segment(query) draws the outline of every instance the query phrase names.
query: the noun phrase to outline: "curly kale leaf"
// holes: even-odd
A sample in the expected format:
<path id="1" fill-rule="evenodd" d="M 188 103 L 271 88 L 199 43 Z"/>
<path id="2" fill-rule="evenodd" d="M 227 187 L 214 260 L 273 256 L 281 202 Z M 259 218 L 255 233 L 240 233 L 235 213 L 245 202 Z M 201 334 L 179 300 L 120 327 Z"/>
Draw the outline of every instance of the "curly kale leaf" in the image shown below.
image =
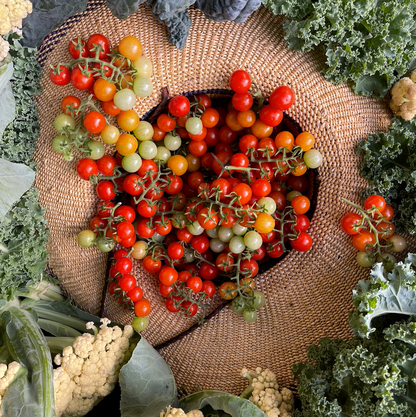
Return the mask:
<path id="1" fill-rule="evenodd" d="M 24 163 L 32 168 L 36 165 L 33 160 L 33 154 L 40 131 L 37 109 L 32 99 L 42 91 L 39 83 L 42 75 L 42 71 L 40 66 L 36 60 L 36 49 L 22 47 L 19 41 L 19 37 L 14 34 L 6 38 L 11 45 L 10 54 L 14 65 L 13 76 L 11 80 L 12 89 L 16 104 L 15 115 L 15 119 L 6 128 L 0 140 L 0 157 L 16 163 Z"/>
<path id="2" fill-rule="evenodd" d="M 351 312 L 349 320 L 351 328 L 355 334 L 361 337 L 367 337 L 376 330 L 372 325 L 372 320 L 376 317 L 388 314 L 416 315 L 416 254 L 409 254 L 404 262 L 397 263 L 392 271 L 387 273 L 381 263 L 376 264 L 372 269 L 370 279 L 365 281 L 359 281 L 357 287 L 353 292 L 353 303 L 356 311 Z"/>
<path id="3" fill-rule="evenodd" d="M 370 183 L 370 188 L 364 192 L 364 197 L 373 194 L 381 194 L 395 209 L 396 214 L 395 223 L 397 227 L 412 234 L 416 234 L 416 120 L 407 122 L 399 118 L 394 118 L 386 133 L 382 132 L 370 135 L 367 141 L 360 141 L 357 150 L 357 154 L 363 156 L 360 168 L 361 175 Z"/>
<path id="4" fill-rule="evenodd" d="M 279 15 L 284 15 L 292 19 L 301 20 L 313 12 L 312 0 L 262 0 L 262 4 L 266 7 L 270 9 L 274 14 Z"/>
<path id="5" fill-rule="evenodd" d="M 285 22 L 284 27 L 286 33 L 285 38 L 290 48 L 302 52 L 309 51 L 317 47 L 323 50 L 326 55 L 327 67 L 323 71 L 326 78 L 336 84 L 352 82 L 356 94 L 383 97 L 396 80 L 402 77 L 409 69 L 413 69 L 416 64 L 416 50 L 414 46 L 416 39 L 416 2 L 412 0 L 359 0 L 353 1 L 335 0 L 331 1 L 319 0 L 312 2 L 303 0 L 282 2 L 270 0 L 265 3 L 274 13 L 283 13 L 295 20 Z"/>
<path id="6" fill-rule="evenodd" d="M 46 228 L 45 211 L 39 204 L 37 200 L 37 192 L 32 186 L 0 221 L 0 292 L 6 292 L 29 282 L 35 282 L 39 280 L 46 267 L 48 232 Z M 33 98 L 42 91 L 39 83 L 41 76 L 41 70 L 36 60 L 36 50 L 20 46 L 17 35 L 10 35 L 8 39 L 14 67 L 13 76 L 11 80 L 13 94 L 16 102 L 16 118 L 9 124 L 0 140 L 0 158 L 13 162 L 26 164 L 32 168 L 36 168 L 32 156 L 40 130 L 38 122 L 38 115 Z"/>
<path id="7" fill-rule="evenodd" d="M 259 8 L 261 4 L 261 0 L 196 0 L 195 7 L 201 10 L 207 18 L 219 22 L 224 22 L 230 20 L 239 23 L 244 23 L 252 13 Z"/>
<path id="8" fill-rule="evenodd" d="M 320 340 L 318 345 L 308 346 L 308 361 L 293 365 L 294 376 L 299 380 L 298 390 L 302 403 L 302 412 L 295 415 L 305 417 L 342 417 L 346 416 L 363 417 L 407 417 L 414 416 L 415 411 L 414 382 L 411 378 L 416 370 L 416 358 L 413 354 L 414 344 L 402 343 L 401 339 L 411 339 L 412 325 L 416 325 L 416 321 L 396 324 L 394 329 L 388 331 L 401 337 L 395 337 L 395 343 L 390 343 L 388 336 L 384 339 L 372 334 L 369 340 L 355 337 L 348 342 L 337 339 L 333 340 L 326 338 Z"/>

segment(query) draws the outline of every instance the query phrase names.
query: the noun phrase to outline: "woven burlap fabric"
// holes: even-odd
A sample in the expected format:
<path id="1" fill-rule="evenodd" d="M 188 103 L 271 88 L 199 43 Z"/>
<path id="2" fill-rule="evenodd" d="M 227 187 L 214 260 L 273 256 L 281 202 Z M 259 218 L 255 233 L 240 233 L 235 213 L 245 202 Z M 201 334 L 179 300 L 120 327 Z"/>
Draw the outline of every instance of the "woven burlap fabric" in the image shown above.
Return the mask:
<path id="1" fill-rule="evenodd" d="M 355 96 L 347 86 L 335 86 L 325 81 L 320 73 L 325 59 L 318 52 L 299 54 L 288 50 L 283 39 L 282 18 L 273 16 L 263 8 L 253 14 L 245 24 L 217 23 L 208 20 L 197 10 L 190 11 L 193 24 L 185 49 L 180 51 L 168 43 L 166 29 L 151 14 L 148 8 L 141 6 L 138 12 L 125 21 L 118 21 L 101 1 L 90 2 L 86 12 L 71 19 L 46 39 L 40 50 L 39 59 L 46 71 L 41 83 L 45 91 L 37 98 L 41 127 L 41 135 L 36 153 L 39 173 L 36 182 L 42 204 L 46 207 L 51 236 L 49 246 L 50 266 L 72 299 L 82 308 L 95 313 L 99 311 L 108 256 L 93 248 L 83 249 L 76 244 L 76 233 L 88 227 L 97 202 L 93 186 L 77 177 L 75 167 L 77 160 L 66 162 L 51 149 L 51 141 L 55 134 L 52 123 L 64 95 L 77 93 L 71 86 L 58 88 L 48 80 L 48 65 L 68 61 L 67 45 L 70 39 L 78 35 L 86 39 L 93 33 L 101 33 L 108 37 L 113 45 L 126 35 L 136 36 L 142 41 L 144 54 L 154 63 L 153 95 L 137 102 L 136 109 L 141 116 L 159 103 L 161 87 L 168 86 L 171 94 L 228 87 L 228 78 L 235 69 L 245 68 L 254 78 L 266 97 L 278 85 L 289 85 L 296 93 L 296 102 L 287 113 L 297 121 L 303 130 L 312 132 L 316 138 L 316 148 L 323 152 L 324 162 L 319 171 L 319 193 L 310 232 L 314 240 L 313 248 L 307 253 L 291 253 L 281 262 L 257 278 L 257 287 L 267 296 L 267 305 L 259 311 L 259 317 L 255 324 L 247 324 L 227 307 L 219 312 L 202 327 L 162 348 L 160 352 L 172 368 L 180 388 L 184 384 L 188 390 L 214 388 L 239 393 L 245 385 L 238 373 L 242 367 L 269 367 L 277 373 L 279 383 L 286 386 L 292 383 L 291 364 L 305 358 L 306 347 L 324 336 L 349 338 L 348 311 L 352 308 L 351 291 L 359 279 L 368 277 L 368 269 L 360 269 L 355 262 L 356 250 L 352 247 L 351 238 L 340 230 L 340 219 L 350 209 L 341 200 L 341 196 L 358 203 L 360 191 L 367 185 L 359 175 L 359 160 L 355 153 L 357 142 L 366 138 L 368 133 L 386 129 L 391 117 L 385 102 Z M 145 272 L 137 261 L 134 272 L 152 305 L 151 324 L 143 334 L 153 345 L 161 344 L 189 328 L 196 321 L 166 312 L 163 299 L 158 295 L 157 277 Z M 126 324 L 133 316 L 121 309 L 111 297 L 106 297 L 104 313 L 110 318 Z M 415 239 L 409 239 L 411 250 L 415 250 Z M 219 305 L 220 300 L 214 298 L 211 309 Z"/>

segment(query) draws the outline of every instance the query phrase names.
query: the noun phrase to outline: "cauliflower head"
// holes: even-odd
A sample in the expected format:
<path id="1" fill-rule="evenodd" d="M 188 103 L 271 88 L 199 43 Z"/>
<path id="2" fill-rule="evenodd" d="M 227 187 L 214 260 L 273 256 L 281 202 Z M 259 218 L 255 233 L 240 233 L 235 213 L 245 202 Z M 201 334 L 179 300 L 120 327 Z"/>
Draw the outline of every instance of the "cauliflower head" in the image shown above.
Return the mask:
<path id="1" fill-rule="evenodd" d="M 124 330 L 117 326 L 108 328 L 110 321 L 106 319 L 101 319 L 102 324 L 99 331 L 90 322 L 86 327 L 94 330 L 95 336 L 87 333 L 77 337 L 73 345 L 65 348 L 61 354 L 57 355 L 54 359 L 55 364 L 60 366 L 54 370 L 54 390 L 56 406 L 56 417 L 81 417 L 88 413 L 92 408 L 106 396 L 112 392 L 118 380 L 119 373 L 121 368 L 131 356 L 130 339 L 134 333 L 132 326 L 125 326 Z"/>
<path id="2" fill-rule="evenodd" d="M 16 362 L 12 362 L 7 365 L 3 364 L 0 364 L 0 406 L 1 406 L 3 396 L 4 396 L 7 389 L 11 383 L 21 367 L 20 363 Z M 0 407 L 0 416 L 1 417 L 3 416 L 3 414 Z"/>
<path id="3" fill-rule="evenodd" d="M 284 387 L 280 392 L 276 377 L 276 376 L 271 370 L 267 369 L 262 370 L 260 367 L 253 371 L 243 368 L 241 372 L 241 376 L 247 378 L 250 384 L 245 392 L 252 393 L 248 400 L 261 409 L 268 417 L 293 417 L 294 406 L 293 393 Z"/>
<path id="4" fill-rule="evenodd" d="M 401 117 L 405 120 L 409 121 L 415 116 L 416 112 L 416 69 L 411 72 L 410 77 L 404 77 L 395 83 L 390 92 L 391 96 L 390 107 L 395 114 Z"/>
<path id="5" fill-rule="evenodd" d="M 193 410 L 187 413 L 185 413 L 182 409 L 178 408 L 172 408 L 169 406 L 166 411 L 162 411 L 160 414 L 160 417 L 204 417 L 203 413 L 199 410 Z"/>

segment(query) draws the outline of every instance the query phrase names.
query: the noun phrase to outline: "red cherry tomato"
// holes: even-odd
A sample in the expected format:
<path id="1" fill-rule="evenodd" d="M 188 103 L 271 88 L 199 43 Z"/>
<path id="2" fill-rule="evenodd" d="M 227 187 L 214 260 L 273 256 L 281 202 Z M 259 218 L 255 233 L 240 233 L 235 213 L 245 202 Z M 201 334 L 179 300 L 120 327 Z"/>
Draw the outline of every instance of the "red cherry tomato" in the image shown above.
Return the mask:
<path id="1" fill-rule="evenodd" d="M 304 232 L 300 232 L 299 236 L 295 239 L 290 241 L 292 248 L 300 252 L 308 251 L 311 248 L 312 244 L 312 239 L 310 235 L 308 233 Z"/>
<path id="2" fill-rule="evenodd" d="M 72 70 L 71 75 L 71 82 L 73 86 L 79 90 L 88 90 L 93 86 L 94 82 L 94 78 L 92 74 L 89 70 L 85 70 L 81 65 L 81 68 L 78 66 Z"/>
<path id="3" fill-rule="evenodd" d="M 170 258 L 175 260 L 177 259 L 181 259 L 184 255 L 184 249 L 181 243 L 179 242 L 174 242 L 170 244 L 167 249 L 167 252 Z"/>
<path id="4" fill-rule="evenodd" d="M 205 292 L 208 297 L 211 298 L 214 296 L 216 289 L 216 288 L 215 284 L 210 281 L 203 281 L 202 283 L 202 287 L 201 292 Z"/>
<path id="5" fill-rule="evenodd" d="M 370 196 L 365 200 L 364 205 L 365 210 L 368 210 L 376 208 L 381 212 L 385 209 L 386 205 L 384 198 L 378 195 L 374 195 Z"/>
<path id="6" fill-rule="evenodd" d="M 115 158 L 110 155 L 104 155 L 102 158 L 98 159 L 96 163 L 99 171 L 104 175 L 107 176 L 112 176 L 114 173 L 114 169 L 117 164 Z"/>
<path id="7" fill-rule="evenodd" d="M 135 286 L 134 288 L 129 291 L 128 290 L 127 296 L 135 303 L 141 300 L 143 295 L 143 290 L 139 287 Z"/>
<path id="8" fill-rule="evenodd" d="M 124 275 L 119 279 L 118 284 L 119 286 L 122 290 L 127 292 L 131 290 L 135 287 L 137 283 L 135 277 L 129 274 L 125 274 L 127 275 Z"/>
<path id="9" fill-rule="evenodd" d="M 60 65 L 58 70 L 50 69 L 49 76 L 50 79 L 54 84 L 59 85 L 68 85 L 71 80 L 71 71 L 66 67 L 62 65 Z"/>
<path id="10" fill-rule="evenodd" d="M 70 54 L 74 59 L 78 59 L 80 55 L 80 51 L 78 48 L 78 44 L 82 45 L 81 46 L 81 57 L 86 58 L 89 56 L 85 41 L 78 37 L 79 38 L 74 38 L 69 42 L 68 46 L 68 50 Z"/>
<path id="11" fill-rule="evenodd" d="M 189 301 L 184 301 L 181 305 L 181 310 L 184 311 L 185 316 L 190 317 L 194 316 L 197 312 L 198 308 L 197 304 L 193 303 L 192 303 Z"/>
<path id="12" fill-rule="evenodd" d="M 360 232 L 361 228 L 354 227 L 354 225 L 359 225 L 362 221 L 362 217 L 359 215 L 355 213 L 346 213 L 348 214 L 344 215 L 341 221 L 341 226 L 344 232 L 351 235 L 354 235 Z"/>
<path id="13" fill-rule="evenodd" d="M 265 125 L 273 127 L 277 126 L 282 122 L 283 118 L 283 113 L 282 111 L 272 107 L 271 105 L 266 105 L 261 109 L 260 114 L 260 119 Z"/>
<path id="14" fill-rule="evenodd" d="M 241 111 L 245 111 L 250 109 L 253 104 L 253 99 L 252 95 L 248 92 L 243 92 L 245 93 L 235 93 L 232 98 L 232 105 L 236 110 Z"/>
<path id="15" fill-rule="evenodd" d="M 76 168 L 77 172 L 80 177 L 81 178 L 85 180 L 89 180 L 90 176 L 93 175 L 98 175 L 98 168 L 96 162 L 88 158 L 84 158 L 80 160 L 79 160 L 76 166 Z"/>
<path id="16" fill-rule="evenodd" d="M 121 257 L 116 261 L 115 266 L 115 270 L 119 273 L 125 275 L 123 274 L 128 274 L 132 269 L 132 262 L 129 258 L 125 257 Z"/>
<path id="17" fill-rule="evenodd" d="M 129 206 L 125 205 L 121 205 L 116 209 L 114 213 L 115 217 L 116 217 L 120 216 L 123 220 L 129 223 L 133 222 L 135 218 L 135 212 L 133 208 Z"/>
<path id="18" fill-rule="evenodd" d="M 196 293 L 200 292 L 202 289 L 202 279 L 196 276 L 192 276 L 194 277 L 189 278 L 186 283 L 186 286 Z"/>
<path id="19" fill-rule="evenodd" d="M 229 81 L 230 88 L 237 93 L 244 93 L 248 91 L 251 85 L 251 80 L 250 76 L 246 71 L 242 70 L 237 70 L 231 74 Z"/>
<path id="20" fill-rule="evenodd" d="M 100 34 L 92 34 L 87 41 L 86 46 L 89 53 L 90 57 L 96 57 L 96 52 L 92 49 L 99 45 L 101 49 L 99 53 L 99 59 L 101 60 L 105 59 L 110 52 L 110 45 L 108 39 L 104 36 Z"/>
<path id="21" fill-rule="evenodd" d="M 215 279 L 218 275 L 218 268 L 211 264 L 206 262 L 202 262 L 200 268 L 199 275 L 202 279 L 207 280 L 211 280 Z"/>
<path id="22" fill-rule="evenodd" d="M 178 277 L 178 273 L 174 268 L 170 267 L 164 267 L 160 270 L 159 275 L 159 279 L 162 284 L 168 286 L 172 285 L 177 281 Z"/>
<path id="23" fill-rule="evenodd" d="M 353 235 L 352 241 L 354 248 L 358 250 L 359 251 L 367 251 L 371 249 L 375 243 L 375 235 L 371 232 L 367 230 L 362 230 L 358 233 Z"/>
<path id="24" fill-rule="evenodd" d="M 175 117 L 179 117 L 184 116 L 188 114 L 190 109 L 190 103 L 187 97 L 186 97 L 182 95 L 177 95 L 170 100 L 168 105 L 168 109 L 170 114 Z"/>
<path id="25" fill-rule="evenodd" d="M 151 273 L 156 273 L 160 271 L 161 267 L 161 261 L 159 260 L 156 261 L 151 258 L 151 256 L 146 256 L 143 260 L 143 268 L 147 271 Z"/>
<path id="26" fill-rule="evenodd" d="M 151 307 L 149 301 L 146 299 L 142 298 L 141 300 L 136 303 L 135 302 L 134 309 L 135 315 L 139 317 L 143 317 L 148 316 L 151 310 Z"/>
<path id="27" fill-rule="evenodd" d="M 103 180 L 98 183 L 96 187 L 96 192 L 99 198 L 103 200 L 111 200 L 115 198 L 116 194 L 114 190 L 114 185 L 111 181 L 105 180 Z"/>
<path id="28" fill-rule="evenodd" d="M 272 107 L 282 111 L 289 109 L 293 103 L 295 98 L 294 93 L 292 89 L 286 86 L 280 86 L 273 91 L 269 97 L 269 102 Z"/>

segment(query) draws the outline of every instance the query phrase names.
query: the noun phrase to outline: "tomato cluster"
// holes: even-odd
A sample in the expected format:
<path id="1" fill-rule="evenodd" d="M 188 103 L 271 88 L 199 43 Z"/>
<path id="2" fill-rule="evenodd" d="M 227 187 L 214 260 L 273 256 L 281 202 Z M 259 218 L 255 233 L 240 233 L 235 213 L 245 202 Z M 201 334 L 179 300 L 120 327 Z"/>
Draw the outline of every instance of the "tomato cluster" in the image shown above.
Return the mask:
<path id="1" fill-rule="evenodd" d="M 137 97 L 147 97 L 154 91 L 149 77 L 153 74 L 152 62 L 142 55 L 142 46 L 139 40 L 131 36 L 124 37 L 113 50 L 107 38 L 100 34 L 93 34 L 86 42 L 80 38 L 71 40 L 67 49 L 74 60 L 67 64 L 59 64 L 50 70 L 50 80 L 57 85 L 71 84 L 78 90 L 88 92 L 88 98 L 82 100 L 74 95 L 65 96 L 60 104 L 62 112 L 54 119 L 54 126 L 59 135 L 52 140 L 52 148 L 63 155 L 65 159 L 70 160 L 74 157 L 74 152 L 78 150 L 93 160 L 99 159 L 106 153 L 102 142 L 92 139 L 99 134 L 103 143 L 115 145 L 120 155 L 127 157 L 123 164 L 128 168 L 139 166 L 140 161 L 135 153 L 138 147 L 138 140 L 146 140 L 151 138 L 153 133 L 149 129 L 150 125 L 146 122 L 140 123 L 139 117 L 133 109 L 136 103 Z M 135 136 L 122 132 L 108 121 L 108 116 L 116 117 L 120 129 L 125 132 L 140 131 Z M 75 119 L 80 115 L 79 122 Z"/>
<path id="2" fill-rule="evenodd" d="M 240 70 L 230 76 L 230 86 L 234 93 L 230 101 L 220 100 L 217 106 L 206 93 L 189 97 L 179 95 L 170 99 L 165 110 L 153 115 L 155 123 L 139 121 L 137 125 L 118 118 L 118 127 L 127 135 L 140 142 L 140 146 L 116 146 L 117 153 L 113 156 L 104 155 L 97 159 L 83 158 L 76 164 L 79 177 L 96 183 L 96 192 L 100 201 L 89 231 L 80 232 L 79 241 L 83 247 L 95 245 L 104 252 L 112 250 L 116 244 L 130 249 L 129 256 L 142 261 L 145 271 L 158 274 L 160 294 L 166 298 L 166 308 L 172 313 L 181 312 L 190 317 L 196 314 L 199 308 L 205 310 L 207 300 L 216 294 L 224 300 L 233 300 L 232 308 L 249 322 L 253 322 L 265 301 L 264 295 L 255 289 L 255 278 L 259 271 L 259 264 L 270 258 L 280 258 L 290 247 L 300 252 L 309 250 L 312 244 L 307 215 L 311 202 L 305 194 L 309 187 L 307 168 L 317 168 L 322 162 L 322 155 L 314 148 L 315 138 L 311 133 L 305 132 L 295 135 L 282 124 L 283 114 L 294 102 L 294 93 L 289 87 L 283 86 L 274 89 L 265 107 L 258 93 L 250 94 L 251 81 L 248 72 Z M 111 289 L 113 293 L 124 291 L 119 282 L 113 281 Z M 125 163 L 128 156 L 133 156 L 138 163 Z"/>
<path id="3" fill-rule="evenodd" d="M 382 262 L 387 271 L 391 271 L 396 263 L 396 258 L 390 253 L 384 253 L 383 249 L 395 253 L 402 252 L 407 246 L 404 238 L 399 235 L 395 235 L 395 227 L 391 220 L 394 215 L 393 208 L 387 204 L 383 197 L 376 195 L 372 195 L 367 198 L 364 203 L 364 208 L 356 205 L 344 199 L 343 200 L 355 208 L 359 214 L 352 212 L 345 214 L 341 221 L 341 226 L 344 232 L 352 236 L 352 243 L 355 249 L 359 251 L 357 255 L 357 263 L 363 267 L 370 267 L 376 262 Z"/>

